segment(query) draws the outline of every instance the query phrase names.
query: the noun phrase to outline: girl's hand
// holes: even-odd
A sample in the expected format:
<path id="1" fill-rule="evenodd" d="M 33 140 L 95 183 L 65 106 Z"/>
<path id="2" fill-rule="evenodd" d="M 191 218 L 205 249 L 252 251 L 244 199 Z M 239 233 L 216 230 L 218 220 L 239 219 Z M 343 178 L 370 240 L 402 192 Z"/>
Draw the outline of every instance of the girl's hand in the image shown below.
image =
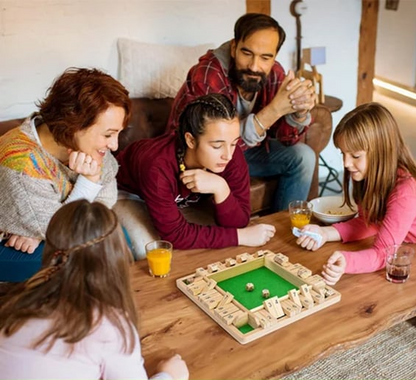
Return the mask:
<path id="1" fill-rule="evenodd" d="M 223 178 L 216 174 L 200 169 L 192 169 L 190 170 L 186 170 L 180 174 L 180 178 L 184 185 L 190 190 L 195 193 L 210 194 L 214 194 L 214 199 L 217 204 L 223 202 L 227 198 L 230 193 L 229 187 L 227 183 Z"/>
<path id="2" fill-rule="evenodd" d="M 323 238 L 319 246 L 317 242 L 317 241 L 311 237 L 306 235 L 301 235 L 295 242 L 303 248 L 304 248 L 308 250 L 316 251 L 317 249 L 321 247 L 328 241 L 328 237 L 326 233 L 325 228 L 321 228 L 321 227 L 317 225 L 310 224 L 305 226 L 304 226 L 301 231 L 301 232 L 308 231 L 316 233 L 317 233 Z"/>
<path id="3" fill-rule="evenodd" d="M 237 230 L 238 236 L 238 244 L 248 246 L 254 247 L 261 246 L 267 243 L 275 234 L 275 228 L 273 225 L 265 224 L 259 224 L 239 229 Z"/>
<path id="4" fill-rule="evenodd" d="M 92 158 L 92 156 L 80 151 L 70 151 L 68 167 L 77 173 L 82 175 L 88 179 L 93 182 L 98 182 L 100 179 L 101 171 L 101 167 L 96 160 Z"/>
<path id="5" fill-rule="evenodd" d="M 40 239 L 33 238 L 16 235 L 11 235 L 10 237 L 5 244 L 6 247 L 11 247 L 22 252 L 29 253 L 27 254 L 32 254 L 39 245 L 41 241 Z"/>
<path id="6" fill-rule="evenodd" d="M 322 275 L 326 284 L 331 285 L 335 285 L 339 280 L 344 273 L 347 263 L 344 255 L 339 251 L 335 251 L 329 258 L 327 262 L 323 267 Z"/>
<path id="7" fill-rule="evenodd" d="M 163 372 L 167 373 L 175 380 L 188 380 L 189 376 L 189 371 L 185 362 L 178 353 L 172 357 L 166 360 L 160 362 L 157 367 L 157 372 Z"/>

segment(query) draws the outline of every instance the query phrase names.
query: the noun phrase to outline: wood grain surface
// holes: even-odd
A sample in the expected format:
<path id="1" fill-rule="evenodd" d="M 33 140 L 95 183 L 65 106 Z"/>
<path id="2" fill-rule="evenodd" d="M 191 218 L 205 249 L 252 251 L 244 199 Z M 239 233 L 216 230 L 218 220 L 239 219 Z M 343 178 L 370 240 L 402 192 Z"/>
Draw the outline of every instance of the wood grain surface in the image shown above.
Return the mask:
<path id="1" fill-rule="evenodd" d="M 217 250 L 202 250 L 174 251 L 170 277 L 160 279 L 152 278 L 148 273 L 146 260 L 137 262 L 131 268 L 133 289 L 140 317 L 140 334 L 145 365 L 149 375 L 155 374 L 157 362 L 175 353 L 181 354 L 188 364 L 191 379 L 269 379 L 278 378 L 312 363 L 318 359 L 362 343 L 371 336 L 416 315 L 415 272 L 405 284 L 393 284 L 385 280 L 385 270 L 368 274 L 344 275 L 334 288 L 342 294 L 340 302 L 246 345 L 241 345 L 184 295 L 176 286 L 176 279 L 192 273 L 198 268 L 245 252 L 254 253 L 257 248 L 243 247 L 234 247 Z M 291 234 L 289 217 L 286 211 L 256 219 L 253 223 L 267 222 L 276 226 L 276 235 L 264 248 L 287 255 L 292 263 L 298 262 L 312 270 L 313 274 L 320 273 L 322 266 L 335 249 L 354 250 L 370 246 L 371 240 L 348 244 L 328 243 L 316 252 L 305 251 L 295 244 L 296 238 Z"/>

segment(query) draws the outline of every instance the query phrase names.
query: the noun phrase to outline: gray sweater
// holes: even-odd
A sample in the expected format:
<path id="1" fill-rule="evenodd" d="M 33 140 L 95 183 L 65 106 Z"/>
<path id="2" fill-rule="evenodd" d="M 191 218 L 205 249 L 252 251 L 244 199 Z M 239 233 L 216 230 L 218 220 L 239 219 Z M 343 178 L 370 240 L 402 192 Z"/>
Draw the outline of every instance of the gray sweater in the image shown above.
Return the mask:
<path id="1" fill-rule="evenodd" d="M 117 198 L 117 186 L 115 177 L 118 170 L 118 163 L 109 151 L 104 158 L 101 180 L 101 185 L 95 184 L 70 169 L 46 151 L 40 144 L 34 124 L 33 119 L 27 118 L 21 126 L 12 130 L 0 137 L 0 231 L 33 238 L 44 239 L 47 226 L 52 216 L 63 204 L 82 198 L 99 201 L 111 208 L 115 203 Z"/>

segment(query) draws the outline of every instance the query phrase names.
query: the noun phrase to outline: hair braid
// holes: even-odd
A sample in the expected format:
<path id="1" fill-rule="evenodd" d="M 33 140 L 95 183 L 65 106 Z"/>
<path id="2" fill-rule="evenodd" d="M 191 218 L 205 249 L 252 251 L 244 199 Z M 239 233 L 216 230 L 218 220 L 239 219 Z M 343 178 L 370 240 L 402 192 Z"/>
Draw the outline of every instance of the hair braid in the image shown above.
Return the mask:
<path id="1" fill-rule="evenodd" d="M 180 171 L 182 172 L 186 170 L 184 162 L 184 158 L 187 146 L 185 136 L 188 131 L 196 139 L 205 133 L 206 125 L 208 121 L 221 120 L 231 120 L 237 116 L 237 112 L 231 100 L 225 95 L 212 93 L 198 98 L 189 103 L 182 112 L 179 119 L 179 124 L 177 148 L 177 158 Z"/>
<path id="2" fill-rule="evenodd" d="M 50 280 L 54 274 L 60 270 L 65 264 L 68 260 L 69 256 L 75 252 L 90 247 L 103 241 L 110 235 L 115 231 L 118 225 L 118 220 L 113 210 L 110 210 L 114 218 L 114 223 L 110 230 L 104 234 L 96 238 L 90 240 L 86 242 L 67 249 L 57 249 L 54 253 L 50 262 L 48 266 L 42 269 L 26 281 L 25 288 L 28 289 L 32 289 Z M 53 245 L 47 235 L 46 239 L 50 245 Z"/>

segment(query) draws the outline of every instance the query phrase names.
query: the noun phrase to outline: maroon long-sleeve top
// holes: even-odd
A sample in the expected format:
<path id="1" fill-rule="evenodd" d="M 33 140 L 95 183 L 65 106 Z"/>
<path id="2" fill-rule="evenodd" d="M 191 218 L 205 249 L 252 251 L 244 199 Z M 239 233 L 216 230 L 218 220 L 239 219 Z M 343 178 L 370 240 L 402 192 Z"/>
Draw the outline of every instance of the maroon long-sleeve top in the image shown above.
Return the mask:
<path id="1" fill-rule="evenodd" d="M 120 165 L 117 180 L 119 188 L 137 195 L 144 200 L 154 224 L 162 239 L 170 241 L 176 249 L 211 248 L 220 248 L 238 245 L 237 229 L 247 226 L 250 216 L 250 197 L 248 168 L 241 149 L 237 145 L 232 159 L 221 174 L 217 174 L 225 179 L 230 189 L 230 194 L 221 204 L 212 203 L 217 225 L 206 226 L 190 223 L 183 216 L 179 209 L 197 201 L 200 194 L 193 193 L 184 186 L 179 178 L 180 172 L 176 152 L 176 135 L 172 133 L 157 138 L 140 140 L 131 144 L 117 155 L 117 159 Z"/>

